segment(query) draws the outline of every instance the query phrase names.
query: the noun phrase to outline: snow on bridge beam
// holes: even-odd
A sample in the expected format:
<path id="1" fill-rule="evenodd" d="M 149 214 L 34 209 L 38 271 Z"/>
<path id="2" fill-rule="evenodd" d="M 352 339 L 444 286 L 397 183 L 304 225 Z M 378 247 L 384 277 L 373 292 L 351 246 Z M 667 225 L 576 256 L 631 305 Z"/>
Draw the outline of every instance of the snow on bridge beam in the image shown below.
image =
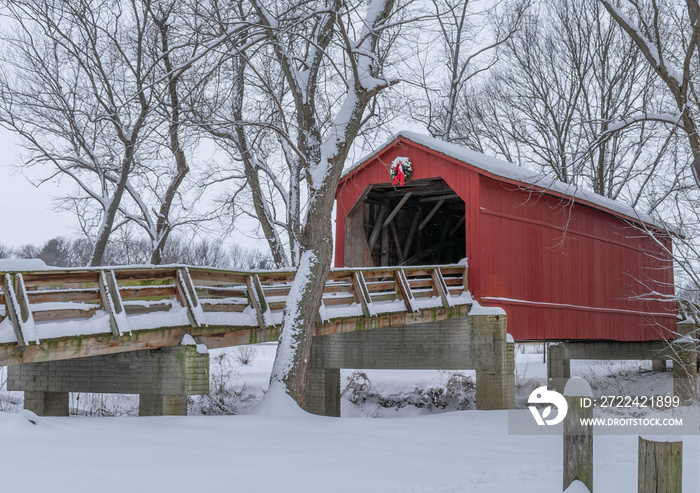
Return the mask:
<path id="1" fill-rule="evenodd" d="M 16 343 L 0 345 L 0 366 L 15 365 L 59 360 L 177 346 L 186 334 L 190 334 L 197 342 L 205 345 L 210 349 L 233 346 L 276 341 L 279 336 L 279 326 L 270 326 L 263 329 L 256 326 L 233 328 L 229 326 L 204 326 L 194 328 L 187 325 L 179 327 L 171 327 L 142 331 L 133 331 L 118 338 L 110 334 L 93 334 L 55 339 L 44 339 L 40 343 L 19 348 Z M 441 307 L 424 308 L 415 313 L 399 312 L 389 313 L 367 318 L 363 316 L 336 319 L 317 325 L 315 336 L 320 336 L 423 323 L 467 316 L 471 305 L 460 305 L 448 310 Z"/>
<path id="2" fill-rule="evenodd" d="M 178 343 L 186 332 L 211 340 L 212 347 L 253 343 L 277 339 L 287 297 L 295 275 L 295 271 L 264 271 L 244 272 L 176 265 L 156 267 L 125 267 L 1 273 L 5 281 L 0 297 L 6 306 L 5 313 L 0 312 L 0 364 L 14 364 L 163 347 Z M 359 268 L 331 270 L 325 285 L 318 327 L 321 331 L 350 330 L 408 323 L 427 309 L 433 318 L 459 316 L 457 307 L 469 308 L 472 300 L 466 288 L 466 270 L 460 265 L 441 266 Z M 447 315 L 435 315 L 436 309 L 447 310 Z"/>

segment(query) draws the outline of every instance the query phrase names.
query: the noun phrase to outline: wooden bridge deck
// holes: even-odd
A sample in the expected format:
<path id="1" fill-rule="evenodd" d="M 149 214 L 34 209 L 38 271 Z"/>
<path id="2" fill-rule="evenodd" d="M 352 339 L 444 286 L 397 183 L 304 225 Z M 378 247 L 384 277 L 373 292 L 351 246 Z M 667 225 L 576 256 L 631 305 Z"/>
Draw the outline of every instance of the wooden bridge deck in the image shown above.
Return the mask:
<path id="1" fill-rule="evenodd" d="M 2 283 L 0 295 L 0 366 L 62 359 L 172 346 L 180 343 L 187 333 L 211 348 L 277 340 L 285 304 L 294 276 L 294 271 L 233 271 L 180 265 L 176 266 L 74 269 L 21 272 L 0 272 Z M 332 270 L 326 282 L 316 330 L 317 335 L 333 334 L 376 327 L 399 325 L 464 316 L 468 313 L 472 300 L 467 290 L 467 267 L 462 265 L 442 266 L 359 268 Z"/>

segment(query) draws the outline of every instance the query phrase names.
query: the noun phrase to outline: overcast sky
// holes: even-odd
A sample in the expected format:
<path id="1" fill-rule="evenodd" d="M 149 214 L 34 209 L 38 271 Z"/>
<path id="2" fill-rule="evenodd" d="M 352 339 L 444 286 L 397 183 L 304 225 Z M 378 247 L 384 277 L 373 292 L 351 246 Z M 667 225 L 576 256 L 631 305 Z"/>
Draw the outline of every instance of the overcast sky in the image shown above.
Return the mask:
<path id="1" fill-rule="evenodd" d="M 51 199 L 59 195 L 59 189 L 55 183 L 46 183 L 37 189 L 15 166 L 21 163 L 21 152 L 13 143 L 15 138 L 7 131 L 0 129 L 0 144 L 3 150 L 0 162 L 0 243 L 13 246 L 18 246 L 29 243 L 40 244 L 51 238 L 62 235 L 70 236 L 74 233 L 72 229 L 73 219 L 70 213 L 55 211 L 55 205 Z"/>

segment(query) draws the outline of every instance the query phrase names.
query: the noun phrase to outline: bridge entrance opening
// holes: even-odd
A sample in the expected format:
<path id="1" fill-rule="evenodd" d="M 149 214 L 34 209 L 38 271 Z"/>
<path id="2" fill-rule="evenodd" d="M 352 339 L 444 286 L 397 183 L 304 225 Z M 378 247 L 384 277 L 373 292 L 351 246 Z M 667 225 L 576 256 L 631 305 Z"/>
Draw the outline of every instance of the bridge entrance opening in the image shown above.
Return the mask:
<path id="1" fill-rule="evenodd" d="M 409 181 L 402 187 L 385 184 L 370 185 L 365 191 L 348 215 L 346 222 L 345 266 L 375 266 L 445 264 L 456 263 L 466 256 L 465 203 L 442 178 L 429 178 Z"/>

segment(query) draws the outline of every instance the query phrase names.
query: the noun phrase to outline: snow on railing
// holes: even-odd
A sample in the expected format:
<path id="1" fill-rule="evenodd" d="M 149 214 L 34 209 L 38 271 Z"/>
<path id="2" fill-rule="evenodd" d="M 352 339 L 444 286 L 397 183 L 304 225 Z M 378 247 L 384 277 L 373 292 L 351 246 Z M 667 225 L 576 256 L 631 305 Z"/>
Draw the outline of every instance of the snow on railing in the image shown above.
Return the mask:
<path id="1" fill-rule="evenodd" d="M 42 340 L 90 334 L 111 333 L 116 337 L 133 331 L 177 327 L 269 328 L 281 324 L 284 307 L 295 275 L 294 270 L 234 271 L 193 266 L 171 265 L 154 267 L 126 267 L 0 272 L 3 280 L 0 295 L 0 344 L 17 344 L 21 346 Z M 427 308 L 450 308 L 471 303 L 471 298 L 467 290 L 467 268 L 463 265 L 357 268 L 332 269 L 325 283 L 319 323 L 342 318 L 369 318 L 397 312 L 415 312 Z"/>

